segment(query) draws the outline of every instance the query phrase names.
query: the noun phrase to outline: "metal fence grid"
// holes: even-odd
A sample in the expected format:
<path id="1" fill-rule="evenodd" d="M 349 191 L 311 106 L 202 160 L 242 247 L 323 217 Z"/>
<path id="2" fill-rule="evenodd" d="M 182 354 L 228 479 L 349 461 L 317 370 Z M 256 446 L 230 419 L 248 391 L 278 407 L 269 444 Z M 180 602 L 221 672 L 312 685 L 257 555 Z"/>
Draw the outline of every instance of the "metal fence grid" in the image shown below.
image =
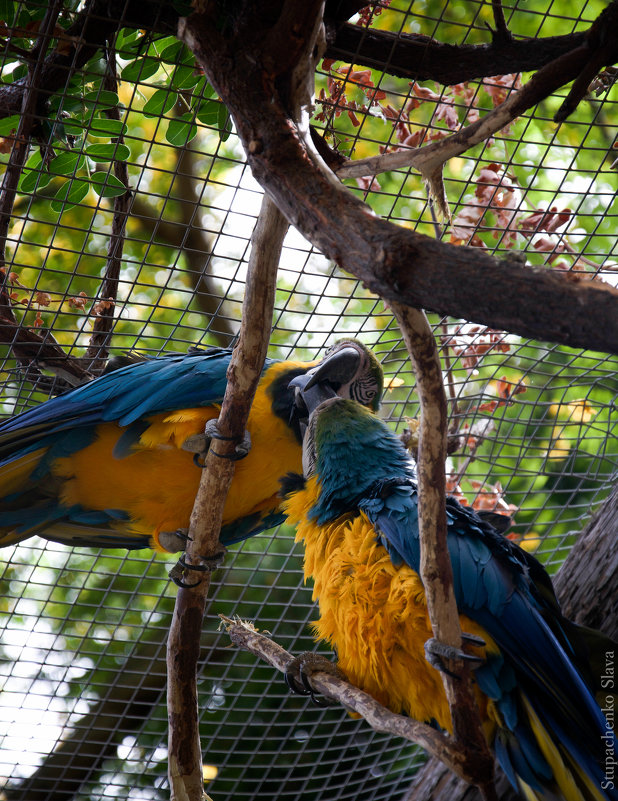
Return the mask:
<path id="1" fill-rule="evenodd" d="M 165 644 L 175 593 L 167 578 L 170 561 L 150 553 L 72 549 L 34 538 L 2 552 L 0 737 L 5 799 L 157 799 L 166 797 Z M 127 226 L 111 353 L 134 348 L 151 353 L 233 342 L 240 317 L 250 238 L 262 198 L 222 105 L 199 75 L 180 61 L 163 61 L 152 74 L 135 42 L 146 33 L 126 31 L 116 43 L 121 82 L 119 92 L 133 204 Z M 430 317 L 441 346 L 453 430 L 462 438 L 448 462 L 452 489 L 473 503 L 512 511 L 511 533 L 555 571 L 615 477 L 618 449 L 615 438 L 616 361 L 606 356 L 533 341 L 434 315 Z M 250 619 L 294 653 L 315 647 L 307 624 L 316 616 L 310 588 L 302 585 L 302 552 L 288 527 L 231 548 L 224 566 L 215 573 L 202 645 L 200 696 L 202 742 L 209 780 L 207 789 L 214 799 L 380 799 L 401 798 L 423 756 L 410 746 L 378 734 L 338 709 L 319 709 L 291 695 L 275 671 L 231 647 L 218 626 L 218 613 Z M 550 121 L 561 97 L 553 97 L 495 137 L 447 166 L 446 188 L 453 216 L 452 225 L 436 219 L 419 176 L 408 169 L 348 184 L 386 219 L 447 240 L 472 242 L 496 254 L 522 250 L 531 263 L 578 271 L 615 283 L 616 171 L 611 167 L 618 93 L 614 87 L 583 103 L 574 118 L 558 129 Z M 42 324 L 70 354 L 81 356 L 88 344 L 112 221 L 109 199 L 89 190 L 71 207 L 58 193 L 77 191 L 94 169 L 108 175 L 112 162 L 75 158 L 72 170 L 49 180 L 33 147 L 15 207 L 8 240 L 16 307 L 28 325 Z M 382 360 L 389 388 L 381 414 L 400 432 L 418 412 L 410 366 L 398 330 L 386 306 L 290 230 L 281 263 L 270 355 L 314 358 L 342 334 L 360 337 Z M 440 136 L 493 107 L 495 93 L 515 83 L 479 81 L 448 89 L 406 81 L 337 63 L 321 65 L 317 80 L 316 120 L 342 152 L 360 157 L 403 145 L 407 137 Z M 401 0 L 381 9 L 374 25 L 464 43 L 486 42 L 490 2 L 410 3 Z M 553 35 L 587 28 L 603 5 L 593 0 L 575 6 L 565 0 L 528 4 L 515 0 L 504 15 L 515 34 Z M 7 347 L 2 346 L 2 413 L 12 415 L 48 397 L 23 378 Z M 99 76 L 82 74 L 61 96 L 60 109 L 77 117 L 75 97 Z M 76 134 L 72 146 L 54 143 L 57 156 L 87 155 L 97 136 Z M 17 19 L 41 17 L 33 3 L 10 3 Z M 2 74 L 5 82 L 20 65 L 7 45 Z M 524 227 L 532 214 L 553 209 L 545 228 Z M 94 96 L 86 108 L 100 120 L 109 100 Z M 155 60 L 174 42 L 154 40 L 145 44 Z M 171 105 L 160 95 L 178 76 Z M 183 147 L 183 133 L 194 124 L 197 132 Z"/>

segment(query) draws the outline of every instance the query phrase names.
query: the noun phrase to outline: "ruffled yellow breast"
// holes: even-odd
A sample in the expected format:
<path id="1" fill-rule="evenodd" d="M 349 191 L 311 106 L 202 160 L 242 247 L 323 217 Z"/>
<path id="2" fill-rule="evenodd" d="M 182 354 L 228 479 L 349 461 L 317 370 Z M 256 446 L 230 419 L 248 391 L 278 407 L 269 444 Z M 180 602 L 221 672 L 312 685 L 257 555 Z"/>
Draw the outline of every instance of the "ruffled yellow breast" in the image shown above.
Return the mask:
<path id="1" fill-rule="evenodd" d="M 329 642 L 337 651 L 339 665 L 351 682 L 360 687 L 393 711 L 405 713 L 418 720 L 433 721 L 450 730 L 450 715 L 440 675 L 425 659 L 424 643 L 433 636 L 427 612 L 424 591 L 418 574 L 406 565 L 396 567 L 385 548 L 378 543 L 373 526 L 364 514 L 342 518 L 328 525 L 318 526 L 308 519 L 308 512 L 316 501 L 318 486 L 314 477 L 308 481 L 306 489 L 295 494 L 285 505 L 291 523 L 298 525 L 296 539 L 305 543 L 305 579 L 312 578 L 314 585 L 313 598 L 319 600 L 320 617 L 314 626 L 317 636 Z M 460 621 L 466 631 L 482 634 L 480 628 L 463 616 Z"/>

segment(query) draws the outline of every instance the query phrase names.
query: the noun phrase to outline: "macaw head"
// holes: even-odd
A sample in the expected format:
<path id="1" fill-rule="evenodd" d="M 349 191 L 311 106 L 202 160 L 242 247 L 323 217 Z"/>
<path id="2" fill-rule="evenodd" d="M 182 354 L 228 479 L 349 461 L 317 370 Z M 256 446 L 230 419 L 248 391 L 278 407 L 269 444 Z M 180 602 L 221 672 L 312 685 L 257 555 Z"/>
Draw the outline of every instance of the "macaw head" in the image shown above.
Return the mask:
<path id="1" fill-rule="evenodd" d="M 317 476 L 320 486 L 320 500 L 312 510 L 311 516 L 317 518 L 319 522 L 325 522 L 354 507 L 356 500 L 386 482 L 406 482 L 414 477 L 414 468 L 408 453 L 395 433 L 376 415 L 367 408 L 352 400 L 333 396 L 319 404 L 311 413 L 303 444 L 303 474 L 305 479 Z"/>
<path id="2" fill-rule="evenodd" d="M 304 419 L 302 428 L 303 432 L 310 413 L 323 401 L 335 397 L 351 399 L 376 412 L 379 408 L 383 392 L 383 372 L 380 364 L 374 354 L 361 343 L 353 339 L 346 339 L 338 342 L 327 351 L 324 358 L 316 365 L 291 380 L 288 386 L 294 389 L 296 411 L 299 417 Z"/>

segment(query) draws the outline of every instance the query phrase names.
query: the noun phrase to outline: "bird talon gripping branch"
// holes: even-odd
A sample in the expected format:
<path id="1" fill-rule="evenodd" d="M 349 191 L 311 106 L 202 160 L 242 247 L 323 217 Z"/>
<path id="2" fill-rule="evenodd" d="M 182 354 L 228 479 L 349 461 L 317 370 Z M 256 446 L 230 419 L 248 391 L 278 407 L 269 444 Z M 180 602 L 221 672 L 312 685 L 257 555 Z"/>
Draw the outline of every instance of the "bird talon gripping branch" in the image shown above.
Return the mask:
<path id="1" fill-rule="evenodd" d="M 236 442 L 235 451 L 231 454 L 221 454 L 216 451 L 212 451 L 218 458 L 224 458 L 235 461 L 245 458 L 249 453 L 251 449 L 251 435 L 246 429 L 241 437 L 229 437 L 220 434 L 218 427 L 218 420 L 215 418 L 207 421 L 204 432 L 205 438 L 209 440 L 216 439 L 222 441 L 227 441 Z"/>
<path id="2" fill-rule="evenodd" d="M 313 652 L 303 652 L 291 660 L 284 673 L 284 679 L 289 689 L 296 694 L 304 696 L 310 696 L 313 703 L 320 707 L 328 707 L 337 703 L 328 699 L 318 697 L 311 683 L 311 677 L 314 673 L 323 672 L 338 676 L 343 677 L 341 670 L 332 662 L 320 654 Z"/>
<path id="3" fill-rule="evenodd" d="M 424 643 L 425 656 L 428 662 L 436 669 L 454 678 L 460 679 L 459 675 L 453 672 L 446 666 L 445 662 L 460 660 L 469 663 L 473 668 L 483 663 L 483 658 L 478 656 L 466 653 L 463 649 L 456 648 L 445 644 L 434 638 L 431 638 Z M 483 642 L 479 637 L 473 639 Z M 480 643 L 476 642 L 471 644 L 477 645 Z"/>
<path id="4" fill-rule="evenodd" d="M 210 557 L 201 557 L 202 561 L 200 564 L 191 564 L 186 562 L 185 554 L 181 555 L 176 565 L 170 570 L 168 575 L 177 586 L 184 588 L 189 588 L 197 586 L 200 582 L 186 583 L 183 578 L 184 571 L 201 572 L 211 572 L 220 567 L 228 550 L 224 548 Z"/>

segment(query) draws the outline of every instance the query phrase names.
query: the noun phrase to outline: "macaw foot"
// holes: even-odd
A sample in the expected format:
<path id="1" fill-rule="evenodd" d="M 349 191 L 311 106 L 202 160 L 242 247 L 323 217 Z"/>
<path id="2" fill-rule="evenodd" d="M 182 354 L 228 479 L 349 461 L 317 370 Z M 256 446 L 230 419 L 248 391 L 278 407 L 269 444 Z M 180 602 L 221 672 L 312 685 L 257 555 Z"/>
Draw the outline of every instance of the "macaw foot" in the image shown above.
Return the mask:
<path id="1" fill-rule="evenodd" d="M 185 571 L 204 572 L 211 572 L 220 567 L 228 550 L 223 547 L 222 550 L 210 557 L 201 557 L 201 564 L 190 564 L 186 562 L 184 553 L 179 559 L 176 565 L 169 571 L 169 576 L 176 585 L 184 589 L 195 587 L 199 585 L 199 581 L 191 583 L 185 582 L 183 576 Z"/>
<path id="2" fill-rule="evenodd" d="M 160 546 L 170 553 L 176 553 L 185 551 L 187 543 L 191 539 L 188 535 L 188 529 L 179 529 L 169 532 L 159 532 L 157 539 Z"/>
<path id="3" fill-rule="evenodd" d="M 313 703 L 318 706 L 323 707 L 334 705 L 336 703 L 326 699 L 318 699 L 310 682 L 312 674 L 322 671 L 339 677 L 344 678 L 343 674 L 336 665 L 320 654 L 313 652 L 303 652 L 291 660 L 284 674 L 285 681 L 290 690 L 299 695 L 310 696 Z"/>
<path id="4" fill-rule="evenodd" d="M 248 431 L 245 431 L 241 438 L 231 437 L 226 437 L 220 434 L 218 428 L 217 419 L 211 419 L 206 422 L 204 432 L 191 435 L 182 443 L 182 449 L 194 453 L 194 461 L 197 466 L 204 467 L 204 462 L 212 441 L 214 439 L 229 441 L 238 441 L 234 453 L 229 455 L 222 455 L 212 451 L 221 458 L 226 458 L 232 460 L 239 460 L 247 456 L 251 448 L 251 439 Z"/>
<path id="5" fill-rule="evenodd" d="M 450 660 L 461 660 L 469 663 L 472 668 L 476 668 L 485 661 L 483 658 L 476 655 L 466 653 L 463 649 L 454 648 L 443 643 L 434 638 L 432 638 L 425 642 L 425 656 L 428 662 L 435 668 L 454 678 L 461 678 L 446 667 L 445 661 Z M 462 632 L 462 641 L 464 645 L 468 645 L 476 647 L 482 647 L 486 645 L 485 641 L 481 638 L 471 634 Z"/>

